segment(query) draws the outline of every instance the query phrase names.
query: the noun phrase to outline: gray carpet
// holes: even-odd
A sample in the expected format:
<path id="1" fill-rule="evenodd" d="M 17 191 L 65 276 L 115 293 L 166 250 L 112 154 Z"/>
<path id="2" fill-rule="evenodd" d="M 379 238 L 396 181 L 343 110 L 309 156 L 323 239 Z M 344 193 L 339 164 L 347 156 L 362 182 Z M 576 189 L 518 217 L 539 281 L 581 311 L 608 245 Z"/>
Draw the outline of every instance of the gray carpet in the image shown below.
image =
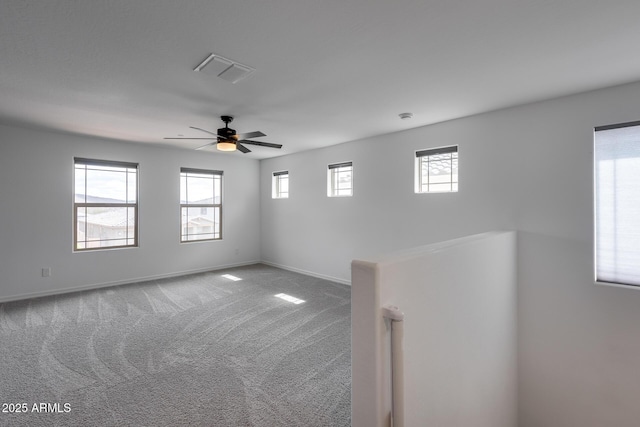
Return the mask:
<path id="1" fill-rule="evenodd" d="M 10 404 L 27 404 L 27 413 L 0 413 L 1 426 L 349 426 L 351 381 L 350 290 L 347 286 L 258 264 L 251 266 L 56 296 L 0 304 L 0 402 L 5 410 L 16 410 Z M 306 301 L 297 305 L 276 297 L 281 292 Z M 243 280 L 235 281 L 224 278 L 222 274 L 231 274 Z"/>

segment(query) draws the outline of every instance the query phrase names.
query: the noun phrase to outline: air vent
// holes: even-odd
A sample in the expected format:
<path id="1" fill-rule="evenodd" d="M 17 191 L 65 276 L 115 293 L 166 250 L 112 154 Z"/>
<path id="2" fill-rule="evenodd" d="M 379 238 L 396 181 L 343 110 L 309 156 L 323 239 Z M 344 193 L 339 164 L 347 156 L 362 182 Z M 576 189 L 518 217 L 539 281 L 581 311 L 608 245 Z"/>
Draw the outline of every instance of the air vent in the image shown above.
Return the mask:
<path id="1" fill-rule="evenodd" d="M 231 83 L 235 83 L 247 77 L 256 70 L 255 69 L 246 65 L 241 64 L 234 61 L 212 53 L 193 70 L 216 76 Z"/>

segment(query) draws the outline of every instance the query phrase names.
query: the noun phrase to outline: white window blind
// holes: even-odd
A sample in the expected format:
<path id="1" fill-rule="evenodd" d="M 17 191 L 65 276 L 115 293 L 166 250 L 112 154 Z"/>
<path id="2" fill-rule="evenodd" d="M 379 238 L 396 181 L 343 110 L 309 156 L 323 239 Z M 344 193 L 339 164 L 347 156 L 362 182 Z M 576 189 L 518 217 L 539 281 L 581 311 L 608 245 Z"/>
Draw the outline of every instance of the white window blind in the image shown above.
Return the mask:
<path id="1" fill-rule="evenodd" d="M 640 286 L 640 122 L 634 122 L 595 128 L 594 171 L 595 211 L 595 272 L 597 281 L 629 285 Z"/>

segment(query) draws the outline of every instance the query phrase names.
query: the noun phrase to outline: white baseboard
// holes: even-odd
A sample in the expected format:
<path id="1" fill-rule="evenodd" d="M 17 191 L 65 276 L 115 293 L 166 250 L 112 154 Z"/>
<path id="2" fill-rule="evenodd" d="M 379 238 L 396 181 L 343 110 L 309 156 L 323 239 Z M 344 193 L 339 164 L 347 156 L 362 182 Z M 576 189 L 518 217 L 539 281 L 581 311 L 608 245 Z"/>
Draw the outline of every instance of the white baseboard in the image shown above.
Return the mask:
<path id="1" fill-rule="evenodd" d="M 88 290 L 98 289 L 112 286 L 116 286 L 161 279 L 176 277 L 237 267 L 262 263 L 259 261 L 248 261 L 248 262 L 229 264 L 192 270 L 156 275 L 127 279 L 116 281 L 76 286 L 66 288 L 35 292 L 9 296 L 10 297 L 0 297 L 0 303 L 48 296 Z"/>
<path id="2" fill-rule="evenodd" d="M 321 274 L 309 271 L 275 263 L 262 260 L 260 263 L 282 269 L 314 277 L 346 285 L 351 286 L 351 281 Z"/>

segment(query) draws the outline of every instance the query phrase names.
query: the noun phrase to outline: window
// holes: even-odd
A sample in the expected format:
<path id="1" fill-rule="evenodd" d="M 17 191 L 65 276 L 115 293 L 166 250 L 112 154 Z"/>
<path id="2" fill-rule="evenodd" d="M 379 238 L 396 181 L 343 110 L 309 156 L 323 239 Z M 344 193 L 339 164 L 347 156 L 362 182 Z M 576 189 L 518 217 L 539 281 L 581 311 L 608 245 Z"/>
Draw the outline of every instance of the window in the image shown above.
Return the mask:
<path id="1" fill-rule="evenodd" d="M 221 240 L 221 191 L 222 171 L 181 168 L 180 181 L 181 231 L 181 242 L 186 242 L 206 240 Z"/>
<path id="2" fill-rule="evenodd" d="M 332 164 L 328 166 L 328 181 L 327 185 L 329 197 L 337 197 L 352 196 L 353 190 L 353 182 L 352 173 L 353 171 L 352 162 L 344 162 L 342 163 Z"/>
<path id="3" fill-rule="evenodd" d="M 594 170 L 595 244 L 595 273 L 596 281 L 628 285 L 640 286 L 640 122 L 634 122 L 595 128 L 594 139 Z"/>
<path id="4" fill-rule="evenodd" d="M 274 172 L 272 179 L 272 198 L 288 198 L 289 192 L 289 175 L 288 171 L 282 171 L 278 172 Z"/>
<path id="5" fill-rule="evenodd" d="M 420 193 L 443 192 L 458 192 L 458 146 L 451 146 L 433 149 L 420 150 L 416 152 L 415 176 L 415 192 Z"/>
<path id="6" fill-rule="evenodd" d="M 79 251 L 110 248 L 133 247 L 138 245 L 138 232 L 137 221 L 138 217 L 137 192 L 138 181 L 137 177 L 138 165 L 133 163 L 116 162 L 75 158 L 74 184 L 74 250 Z"/>

